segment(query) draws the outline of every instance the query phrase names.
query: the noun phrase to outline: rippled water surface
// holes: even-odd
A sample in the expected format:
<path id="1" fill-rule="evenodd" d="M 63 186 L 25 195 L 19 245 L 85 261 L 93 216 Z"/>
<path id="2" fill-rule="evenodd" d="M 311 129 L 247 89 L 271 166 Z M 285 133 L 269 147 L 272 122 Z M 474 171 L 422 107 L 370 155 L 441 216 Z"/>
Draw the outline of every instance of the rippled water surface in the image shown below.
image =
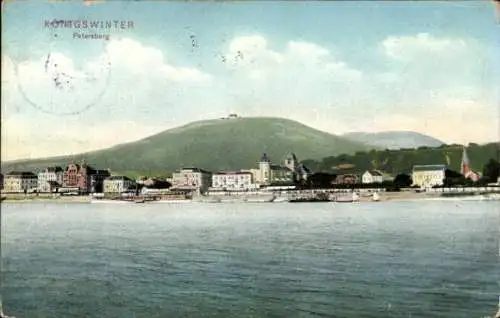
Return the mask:
<path id="1" fill-rule="evenodd" d="M 495 311 L 500 291 L 498 254 L 499 224 L 498 202 L 421 201 L 356 204 L 202 204 L 198 203 L 125 205 L 87 204 L 2 204 L 2 297 L 6 313 L 18 317 L 332 317 L 482 317 Z"/>

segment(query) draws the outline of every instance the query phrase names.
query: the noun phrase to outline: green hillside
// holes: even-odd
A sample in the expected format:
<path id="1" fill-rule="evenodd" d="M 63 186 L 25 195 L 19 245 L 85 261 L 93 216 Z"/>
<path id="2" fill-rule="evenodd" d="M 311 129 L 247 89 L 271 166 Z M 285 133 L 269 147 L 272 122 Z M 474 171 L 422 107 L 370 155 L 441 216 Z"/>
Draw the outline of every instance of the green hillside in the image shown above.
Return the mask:
<path id="1" fill-rule="evenodd" d="M 432 147 L 439 147 L 445 143 L 433 137 L 420 133 L 409 131 L 386 131 L 382 132 L 373 133 L 357 132 L 353 132 L 344 134 L 340 136 L 359 142 L 385 149 L 415 148 L 423 146 Z"/>
<path id="2" fill-rule="evenodd" d="M 195 166 L 211 170 L 242 169 L 255 167 L 263 152 L 266 152 L 273 162 L 278 163 L 290 152 L 294 152 L 299 159 L 311 158 L 319 160 L 326 156 L 344 153 L 353 153 L 360 150 L 368 150 L 366 145 L 320 131 L 288 119 L 255 117 L 249 118 L 220 119 L 195 122 L 184 126 L 168 130 L 135 142 L 119 145 L 106 149 L 69 157 L 59 157 L 2 163 L 2 171 L 19 170 L 30 170 L 34 171 L 53 165 L 65 166 L 72 161 L 79 162 L 83 159 L 89 164 L 101 169 L 109 168 L 114 171 L 169 172 L 184 166 Z"/>
<path id="3" fill-rule="evenodd" d="M 379 169 L 391 173 L 409 173 L 413 165 L 428 164 L 448 164 L 449 160 L 449 168 L 456 171 L 460 171 L 460 167 L 463 148 L 461 145 L 444 145 L 439 147 L 433 148 L 422 147 L 414 149 L 388 150 L 372 150 L 368 152 L 358 152 L 353 155 L 342 154 L 344 155 L 326 157 L 321 160 L 305 160 L 304 162 L 312 169 L 318 172 L 341 173 L 361 173 L 369 169 Z M 491 159 L 499 161 L 500 153 L 500 143 L 490 143 L 484 145 L 470 144 L 467 151 L 471 168 L 475 171 L 481 172 L 485 164 Z"/>

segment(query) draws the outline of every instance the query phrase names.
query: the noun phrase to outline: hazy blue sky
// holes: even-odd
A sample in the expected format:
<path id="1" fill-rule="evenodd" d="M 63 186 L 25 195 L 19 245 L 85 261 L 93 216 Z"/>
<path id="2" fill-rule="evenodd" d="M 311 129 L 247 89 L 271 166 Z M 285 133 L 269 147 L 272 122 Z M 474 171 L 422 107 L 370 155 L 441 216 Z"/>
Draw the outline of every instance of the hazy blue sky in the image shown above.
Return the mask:
<path id="1" fill-rule="evenodd" d="M 232 112 L 245 116 L 278 116 L 297 120 L 312 127 L 338 134 L 352 131 L 415 130 L 450 142 L 485 142 L 499 139 L 499 97 L 500 51 L 499 24 L 492 4 L 486 1 L 454 2 L 245 2 L 129 2 L 111 1 L 94 4 L 23 1 L 3 4 L 2 66 L 2 158 L 8 159 L 80 152 L 138 139 L 153 133 L 195 120 L 217 118 Z M 133 28 L 120 29 L 92 28 L 87 29 L 46 27 L 44 22 L 53 20 L 132 21 Z M 77 38 L 86 34 L 109 35 L 109 40 Z M 63 116 L 62 112 L 76 114 Z"/>

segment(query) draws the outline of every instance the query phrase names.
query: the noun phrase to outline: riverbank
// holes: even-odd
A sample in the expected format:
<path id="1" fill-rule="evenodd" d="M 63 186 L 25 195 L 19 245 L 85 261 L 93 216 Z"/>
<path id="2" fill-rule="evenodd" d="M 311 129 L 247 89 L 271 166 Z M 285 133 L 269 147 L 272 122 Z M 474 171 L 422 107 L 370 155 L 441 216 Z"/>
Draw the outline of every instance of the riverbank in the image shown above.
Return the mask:
<path id="1" fill-rule="evenodd" d="M 450 193 L 423 192 L 407 191 L 402 191 L 398 192 L 379 192 L 379 202 L 400 201 L 431 200 L 467 200 L 500 199 L 500 194 L 472 194 L 464 195 L 464 193 L 458 193 L 454 195 Z M 71 204 L 88 204 L 92 202 L 89 196 L 63 196 L 41 195 L 7 194 L 2 196 L 2 203 L 21 203 L 38 203 Z M 373 202 L 373 194 L 369 193 L 361 193 L 359 196 L 359 202 Z M 210 197 L 205 197 L 204 200 L 198 198 L 194 200 L 184 200 L 189 201 L 203 203 L 217 203 Z M 240 197 L 234 196 L 218 202 L 222 203 L 233 202 L 240 202 Z M 266 201 L 270 203 L 271 200 L 245 200 L 245 197 L 241 197 L 241 203 L 257 201 L 264 203 Z M 287 201 L 282 200 L 286 195 L 278 195 L 275 203 Z M 351 197 L 350 191 L 347 193 L 337 194 L 338 197 Z M 160 202 L 168 203 L 168 200 Z"/>
<path id="2" fill-rule="evenodd" d="M 2 195 L 2 199 L 1 203 L 52 203 L 68 204 L 75 203 L 81 204 L 84 203 L 90 203 L 90 200 L 88 196 L 59 196 L 55 197 L 50 195 L 43 195 L 35 196 L 37 195 L 11 194 L 6 195 Z"/>

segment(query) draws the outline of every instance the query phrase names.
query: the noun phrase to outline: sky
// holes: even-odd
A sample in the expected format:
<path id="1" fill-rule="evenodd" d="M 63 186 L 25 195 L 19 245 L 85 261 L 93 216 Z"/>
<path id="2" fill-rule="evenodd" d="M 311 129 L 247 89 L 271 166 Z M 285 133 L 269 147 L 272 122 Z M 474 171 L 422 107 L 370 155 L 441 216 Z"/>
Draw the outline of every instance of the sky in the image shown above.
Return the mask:
<path id="1" fill-rule="evenodd" d="M 233 112 L 241 116 L 272 116 L 288 118 L 333 134 L 357 131 L 372 132 L 395 130 L 414 131 L 430 135 L 447 143 L 491 142 L 500 140 L 500 43 L 499 20 L 492 3 L 487 1 L 426 2 L 338 2 L 312 1 L 198 2 L 126 1 L 64 2 L 23 1 L 2 3 L 2 93 L 1 134 L 2 160 L 73 154 L 140 139 L 152 134 L 194 121 L 223 117 Z M 81 27 L 92 22 L 103 22 L 104 27 Z M 65 28 L 51 21 L 66 20 Z M 105 22 L 111 21 L 113 28 L 107 28 Z"/>

